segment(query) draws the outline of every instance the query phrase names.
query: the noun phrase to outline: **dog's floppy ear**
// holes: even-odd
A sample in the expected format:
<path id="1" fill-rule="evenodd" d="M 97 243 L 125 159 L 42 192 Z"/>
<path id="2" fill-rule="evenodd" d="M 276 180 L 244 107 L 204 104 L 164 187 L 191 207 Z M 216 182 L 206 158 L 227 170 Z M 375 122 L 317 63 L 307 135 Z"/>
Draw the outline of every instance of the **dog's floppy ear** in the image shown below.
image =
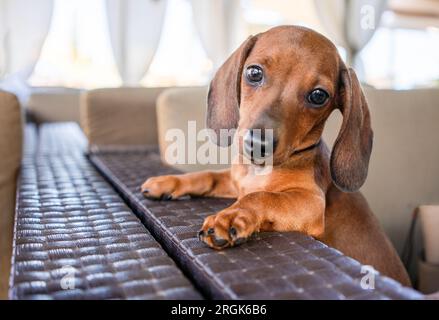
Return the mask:
<path id="1" fill-rule="evenodd" d="M 366 179 L 368 170 L 369 161 L 371 153 L 373 137 L 370 120 L 370 114 L 366 100 L 357 77 L 353 69 L 347 69 L 343 66 L 340 76 L 340 82 L 338 107 L 343 115 L 343 122 L 338 136 L 335 142 L 331 156 L 330 165 L 332 179 L 336 186 L 343 191 L 348 192 L 356 191 L 362 186 Z"/>
<path id="2" fill-rule="evenodd" d="M 229 146 L 232 141 L 232 137 L 223 137 L 220 140 L 220 129 L 237 129 L 239 118 L 240 92 L 241 80 L 244 64 L 248 56 L 256 41 L 257 36 L 251 36 L 231 55 L 219 69 L 212 80 L 209 88 L 207 108 L 207 128 L 215 130 L 217 140 L 213 142 L 223 146 Z"/>

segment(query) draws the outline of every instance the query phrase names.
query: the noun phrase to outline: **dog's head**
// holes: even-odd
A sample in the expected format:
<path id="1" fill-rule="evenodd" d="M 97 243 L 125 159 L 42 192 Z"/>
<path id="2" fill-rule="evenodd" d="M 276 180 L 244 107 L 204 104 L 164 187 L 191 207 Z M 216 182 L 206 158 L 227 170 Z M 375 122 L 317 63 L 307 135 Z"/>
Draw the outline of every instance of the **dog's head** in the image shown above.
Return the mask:
<path id="1" fill-rule="evenodd" d="M 325 122 L 334 109 L 339 109 L 343 115 L 343 122 L 332 151 L 330 163 L 331 175 L 334 182 L 342 191 L 357 191 L 366 179 L 372 144 L 372 134 L 368 106 L 354 71 L 346 67 L 339 55 L 335 46 L 325 37 L 311 30 L 300 27 L 286 26 L 275 28 L 246 40 L 219 69 L 211 83 L 208 98 L 207 126 L 216 131 L 218 138 L 220 129 L 237 129 L 240 134 L 247 132 L 243 143 L 249 142 L 251 146 L 258 144 L 248 133 L 255 129 L 272 129 L 274 138 L 272 147 L 274 163 L 278 164 L 287 160 L 297 152 L 317 143 L 321 137 Z M 223 145 L 231 143 L 230 139 L 218 142 Z"/>

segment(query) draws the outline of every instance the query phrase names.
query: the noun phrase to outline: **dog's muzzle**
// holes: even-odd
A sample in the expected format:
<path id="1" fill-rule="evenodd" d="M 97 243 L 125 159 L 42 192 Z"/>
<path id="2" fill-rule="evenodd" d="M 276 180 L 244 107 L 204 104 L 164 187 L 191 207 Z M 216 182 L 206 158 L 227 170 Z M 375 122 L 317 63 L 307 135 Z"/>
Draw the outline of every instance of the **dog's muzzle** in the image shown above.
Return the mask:
<path id="1" fill-rule="evenodd" d="M 264 164 L 274 153 L 276 147 L 276 143 L 272 129 L 250 129 L 245 132 L 243 139 L 243 149 L 244 155 L 254 163 L 259 164 Z"/>

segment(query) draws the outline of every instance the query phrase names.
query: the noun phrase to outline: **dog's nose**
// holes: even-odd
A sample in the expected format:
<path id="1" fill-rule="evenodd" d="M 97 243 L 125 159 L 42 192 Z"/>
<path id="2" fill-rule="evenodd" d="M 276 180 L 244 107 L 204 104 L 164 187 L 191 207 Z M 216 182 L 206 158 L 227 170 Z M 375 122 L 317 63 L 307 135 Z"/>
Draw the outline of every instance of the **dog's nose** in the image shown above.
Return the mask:
<path id="1" fill-rule="evenodd" d="M 248 129 L 243 137 L 244 151 L 245 155 L 250 159 L 255 160 L 261 160 L 269 158 L 275 151 L 276 143 L 271 129 L 270 133 L 267 129 Z"/>

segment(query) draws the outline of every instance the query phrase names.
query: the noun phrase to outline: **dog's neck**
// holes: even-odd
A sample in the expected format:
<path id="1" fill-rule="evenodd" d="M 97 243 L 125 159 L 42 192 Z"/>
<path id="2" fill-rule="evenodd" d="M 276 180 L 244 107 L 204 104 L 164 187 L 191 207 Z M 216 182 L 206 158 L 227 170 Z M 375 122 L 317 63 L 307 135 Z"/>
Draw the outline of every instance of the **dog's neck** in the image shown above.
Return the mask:
<path id="1" fill-rule="evenodd" d="M 322 140 L 320 139 L 315 143 L 313 144 L 301 149 L 295 150 L 292 152 L 291 156 L 295 156 L 299 154 L 301 154 L 314 149 L 320 146 Z"/>

